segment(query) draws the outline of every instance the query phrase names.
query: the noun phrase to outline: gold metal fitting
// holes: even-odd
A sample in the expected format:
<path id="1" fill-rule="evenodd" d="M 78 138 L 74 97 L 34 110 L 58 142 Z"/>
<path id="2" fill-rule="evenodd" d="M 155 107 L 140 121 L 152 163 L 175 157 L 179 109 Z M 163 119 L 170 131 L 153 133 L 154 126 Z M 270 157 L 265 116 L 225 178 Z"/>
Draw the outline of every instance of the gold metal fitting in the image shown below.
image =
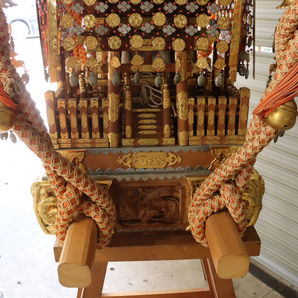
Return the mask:
<path id="1" fill-rule="evenodd" d="M 14 110 L 5 105 L 1 100 L 0 102 L 0 133 L 3 133 L 9 131 L 13 126 L 15 118 L 15 114 Z"/>

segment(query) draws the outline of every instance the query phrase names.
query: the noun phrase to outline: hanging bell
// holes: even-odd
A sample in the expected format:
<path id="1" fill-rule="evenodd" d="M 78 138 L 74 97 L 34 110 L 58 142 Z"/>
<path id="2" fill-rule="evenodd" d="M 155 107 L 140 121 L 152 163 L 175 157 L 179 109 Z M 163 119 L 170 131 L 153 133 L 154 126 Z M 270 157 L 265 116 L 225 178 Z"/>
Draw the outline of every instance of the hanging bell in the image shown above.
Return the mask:
<path id="1" fill-rule="evenodd" d="M 180 72 L 177 72 L 174 78 L 174 84 L 176 85 L 181 82 L 181 76 Z"/>
<path id="2" fill-rule="evenodd" d="M 215 86 L 218 87 L 222 87 L 224 82 L 222 73 L 220 72 L 219 72 L 215 80 Z"/>
<path id="3" fill-rule="evenodd" d="M 15 118 L 15 114 L 14 110 L 5 105 L 0 99 L 0 133 L 3 133 L 9 131 L 13 126 Z"/>
<path id="4" fill-rule="evenodd" d="M 79 83 L 78 78 L 75 72 L 76 71 L 72 71 L 71 76 L 69 78 L 69 82 L 72 87 L 76 87 L 78 84 Z"/>
<path id="5" fill-rule="evenodd" d="M 197 81 L 198 86 L 202 87 L 203 86 L 204 86 L 206 82 L 206 78 L 204 73 L 202 71 L 201 74 L 198 76 Z"/>
<path id="6" fill-rule="evenodd" d="M 297 105 L 294 100 L 294 99 L 291 100 L 283 104 L 270 113 L 266 118 L 266 122 L 273 128 L 277 130 L 288 130 L 292 128 L 295 124 L 297 115 Z"/>
<path id="7" fill-rule="evenodd" d="M 155 85 L 158 89 L 159 88 L 162 86 L 163 82 L 163 80 L 160 74 L 161 73 L 157 73 L 157 75 L 155 79 Z"/>
<path id="8" fill-rule="evenodd" d="M 25 70 L 23 75 L 21 77 L 22 81 L 26 84 L 28 84 L 30 79 L 29 74 L 28 76 L 28 72 L 29 71 Z"/>
<path id="9" fill-rule="evenodd" d="M 8 136 L 8 133 L 6 132 L 4 133 L 0 133 L 0 139 L 3 140 L 7 140 Z"/>
<path id="10" fill-rule="evenodd" d="M 95 72 L 91 71 L 89 77 L 88 81 L 91 86 L 97 86 L 97 80 L 98 82 L 97 76 L 93 73 Z"/>
<path id="11" fill-rule="evenodd" d="M 141 75 L 138 69 L 137 70 L 135 74 L 133 79 L 135 84 L 139 84 L 139 83 L 141 79 Z"/>
<path id="12" fill-rule="evenodd" d="M 119 86 L 121 81 L 120 77 L 118 73 L 118 71 L 115 71 L 112 78 L 112 84 L 115 86 Z"/>
<path id="13" fill-rule="evenodd" d="M 13 143 L 17 143 L 17 139 L 15 135 L 11 129 L 10 132 L 10 136 L 9 134 L 10 139 Z"/>
<path id="14" fill-rule="evenodd" d="M 285 0 L 281 3 L 283 4 L 281 4 L 277 7 L 275 8 L 277 9 L 281 9 L 286 8 L 291 5 L 296 1 L 294 0 Z"/>

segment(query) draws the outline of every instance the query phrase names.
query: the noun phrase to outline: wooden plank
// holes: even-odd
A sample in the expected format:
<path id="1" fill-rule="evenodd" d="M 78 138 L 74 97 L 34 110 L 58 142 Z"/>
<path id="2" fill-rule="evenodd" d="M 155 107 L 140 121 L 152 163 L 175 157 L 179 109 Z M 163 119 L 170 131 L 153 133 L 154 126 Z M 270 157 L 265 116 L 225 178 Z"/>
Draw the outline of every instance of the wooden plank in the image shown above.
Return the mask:
<path id="1" fill-rule="evenodd" d="M 99 100 L 96 98 L 92 98 L 90 101 L 91 108 L 92 126 L 92 138 L 95 139 L 99 139 L 100 137 L 100 132 L 99 115 Z"/>
<path id="2" fill-rule="evenodd" d="M 224 96 L 219 96 L 218 101 L 219 101 L 218 106 L 218 112 L 217 135 L 222 136 L 226 135 L 225 125 L 226 117 L 226 110 L 227 98 Z"/>
<path id="3" fill-rule="evenodd" d="M 52 139 L 58 139 L 58 134 L 56 117 L 55 108 L 55 93 L 52 91 L 47 91 L 45 94 L 45 99 L 47 112 L 47 116 L 49 127 L 49 134 Z"/>
<path id="4" fill-rule="evenodd" d="M 65 99 L 59 99 L 57 102 L 58 110 L 59 114 L 60 132 L 60 138 L 63 139 L 69 139 L 69 134 L 67 120 L 66 101 Z"/>
<path id="5" fill-rule="evenodd" d="M 216 98 L 211 96 L 209 96 L 208 99 L 208 114 L 207 131 L 207 136 L 214 136 L 215 134 L 215 114 Z"/>
<path id="6" fill-rule="evenodd" d="M 235 135 L 236 117 L 237 101 L 237 97 L 230 97 L 229 100 L 229 111 L 228 122 L 228 126 L 227 135 L 231 136 L 234 135 Z"/>
<path id="7" fill-rule="evenodd" d="M 70 120 L 71 128 L 71 137 L 72 139 L 77 138 L 79 138 L 79 130 L 78 126 L 77 111 L 77 99 L 75 98 L 71 98 L 69 101 Z"/>
<path id="8" fill-rule="evenodd" d="M 249 110 L 249 109 L 250 89 L 243 87 L 244 88 L 240 88 L 240 109 L 239 114 L 238 131 L 237 135 L 246 135 L 247 131 L 248 114 Z"/>
<path id="9" fill-rule="evenodd" d="M 205 107 L 206 101 L 204 97 L 203 96 L 199 96 L 198 98 L 197 96 L 197 130 L 196 135 L 199 137 L 204 136 L 205 134 L 204 121 L 205 123 Z"/>
<path id="10" fill-rule="evenodd" d="M 188 107 L 189 111 L 188 114 L 189 112 L 188 119 L 188 126 L 189 136 L 193 136 L 194 134 L 194 126 L 193 128 L 194 122 L 194 105 L 195 99 L 193 98 L 189 98 L 188 101 Z"/>
<path id="11" fill-rule="evenodd" d="M 81 98 L 80 100 L 79 109 L 80 107 L 81 121 L 81 135 L 82 139 L 89 139 L 90 137 L 89 127 L 88 116 L 88 99 L 86 98 Z"/>
<path id="12" fill-rule="evenodd" d="M 190 232 L 176 232 L 160 232 L 156 233 L 152 232 L 136 233 L 116 233 L 113 237 L 109 245 L 95 254 L 95 262 L 130 261 L 163 260 L 194 259 L 204 259 L 211 258 L 210 250 L 195 242 Z M 251 256 L 255 256 L 259 255 L 260 246 L 261 242 L 254 228 L 250 226 L 244 234 L 243 240 L 249 255 Z M 61 250 L 60 244 L 56 241 L 54 247 L 55 260 L 59 261 Z M 119 247 L 121 247 L 121 254 L 119 254 Z"/>

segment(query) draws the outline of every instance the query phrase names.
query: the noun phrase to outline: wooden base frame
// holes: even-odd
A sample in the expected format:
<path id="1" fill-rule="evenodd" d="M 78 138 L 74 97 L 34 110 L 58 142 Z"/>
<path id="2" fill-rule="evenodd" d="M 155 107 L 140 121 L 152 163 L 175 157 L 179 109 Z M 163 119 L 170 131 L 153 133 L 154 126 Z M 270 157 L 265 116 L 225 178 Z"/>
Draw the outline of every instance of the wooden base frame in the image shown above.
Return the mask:
<path id="1" fill-rule="evenodd" d="M 159 233 L 116 233 L 108 247 L 96 253 L 95 261 L 92 267 L 92 282 L 90 286 L 86 288 L 78 290 L 77 298 L 117 298 L 124 297 L 147 298 L 236 298 L 233 286 L 231 279 L 220 279 L 217 275 L 212 260 L 209 249 L 202 246 L 195 242 L 190 233 L 184 232 L 161 232 Z M 178 260 L 180 259 L 201 259 L 203 268 L 208 284 L 207 288 L 145 292 L 123 293 L 102 293 L 106 270 L 108 262 L 120 261 Z M 254 228 L 250 226 L 242 239 L 250 257 L 259 255 L 261 242 Z M 58 263 L 62 249 L 57 241 L 54 247 L 55 259 Z"/>

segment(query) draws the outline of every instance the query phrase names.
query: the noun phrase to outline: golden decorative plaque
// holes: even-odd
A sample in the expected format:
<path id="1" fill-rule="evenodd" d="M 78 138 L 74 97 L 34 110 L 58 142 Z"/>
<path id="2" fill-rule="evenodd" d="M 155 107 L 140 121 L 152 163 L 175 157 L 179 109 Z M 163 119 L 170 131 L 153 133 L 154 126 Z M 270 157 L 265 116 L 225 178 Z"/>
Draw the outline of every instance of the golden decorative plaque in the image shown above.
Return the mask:
<path id="1" fill-rule="evenodd" d="M 163 51 L 165 48 L 166 44 L 165 40 L 161 37 L 156 37 L 152 42 L 152 44 L 155 50 L 159 51 Z"/>
<path id="2" fill-rule="evenodd" d="M 205 14 L 200 14 L 196 19 L 196 23 L 199 27 L 204 28 L 208 26 L 210 21 L 209 17 Z"/>
<path id="3" fill-rule="evenodd" d="M 108 40 L 108 44 L 111 49 L 116 50 L 120 48 L 122 44 L 122 43 L 121 39 L 117 36 L 113 36 Z"/>
<path id="4" fill-rule="evenodd" d="M 224 69 L 226 66 L 225 60 L 223 58 L 219 57 L 216 61 L 214 65 L 214 68 L 219 69 Z"/>
<path id="5" fill-rule="evenodd" d="M 156 12 L 158 13 L 154 14 L 153 19 L 152 17 L 153 23 L 157 26 L 162 26 L 164 25 L 166 21 L 166 17 L 165 14 L 164 14 L 160 12 Z"/>
<path id="6" fill-rule="evenodd" d="M 143 20 L 140 14 L 136 13 L 135 13 L 131 14 L 131 15 L 128 20 L 130 25 L 132 25 L 133 27 L 137 27 L 136 28 L 141 26 L 143 21 Z"/>
<path id="7" fill-rule="evenodd" d="M 116 56 L 115 56 L 111 59 L 110 63 L 113 68 L 117 68 L 121 66 L 121 64 L 118 57 Z"/>
<path id="8" fill-rule="evenodd" d="M 66 60 L 66 65 L 68 69 L 72 69 L 76 68 L 79 64 L 79 61 L 74 57 L 68 57 Z"/>
<path id="9" fill-rule="evenodd" d="M 154 3 L 159 5 L 160 4 L 161 4 L 165 1 L 163 0 L 153 0 Z"/>
<path id="10" fill-rule="evenodd" d="M 140 48 L 143 44 L 143 42 L 144 42 L 142 37 L 139 35 L 134 35 L 130 40 L 130 42 L 129 40 L 132 49 L 136 49 Z"/>
<path id="11" fill-rule="evenodd" d="M 135 5 L 139 4 L 141 1 L 142 0 L 131 0 L 130 2 Z"/>
<path id="12" fill-rule="evenodd" d="M 160 58 L 156 58 L 153 63 L 152 66 L 154 68 L 158 71 L 163 71 L 165 69 L 165 65 L 164 61 Z"/>
<path id="13" fill-rule="evenodd" d="M 231 24 L 229 18 L 225 17 L 221 17 L 217 22 L 218 28 L 222 30 L 226 30 L 226 29 L 230 28 Z"/>
<path id="14" fill-rule="evenodd" d="M 112 13 L 108 15 L 106 19 L 106 23 L 111 27 L 113 28 L 118 26 L 120 23 L 120 18 L 116 13 Z"/>
<path id="15" fill-rule="evenodd" d="M 88 28 L 93 28 L 96 24 L 96 18 L 91 14 L 89 14 L 85 16 L 84 19 L 84 24 L 88 30 Z"/>
<path id="16" fill-rule="evenodd" d="M 228 6 L 231 2 L 231 0 L 219 0 L 219 4 L 223 6 Z"/>
<path id="17" fill-rule="evenodd" d="M 184 50 L 186 45 L 184 40 L 180 38 L 175 39 L 172 43 L 172 47 L 176 52 L 180 52 Z"/>
<path id="18" fill-rule="evenodd" d="M 207 67 L 208 65 L 209 67 L 209 65 L 206 58 L 205 57 L 201 57 L 197 60 L 196 65 L 197 67 L 201 69 L 203 69 Z"/>
<path id="19" fill-rule="evenodd" d="M 66 14 L 64 15 L 63 15 L 60 22 L 62 27 L 66 29 L 68 29 L 72 27 L 74 23 L 74 18 L 71 16 L 67 14 Z"/>
<path id="20" fill-rule="evenodd" d="M 84 42 L 88 50 L 93 50 L 97 47 L 98 43 L 97 39 L 96 38 L 92 36 L 88 36 L 88 38 L 87 36 Z"/>
<path id="21" fill-rule="evenodd" d="M 87 6 L 91 6 L 95 4 L 96 0 L 83 0 L 83 1 Z"/>
<path id="22" fill-rule="evenodd" d="M 88 57 L 86 61 L 85 66 L 92 68 L 94 68 L 98 63 L 95 57 L 91 56 L 92 57 Z"/>
<path id="23" fill-rule="evenodd" d="M 199 38 L 195 43 L 195 48 L 199 50 L 204 50 L 202 51 L 208 50 L 210 43 L 208 39 L 209 38 L 203 37 Z"/>
<path id="24" fill-rule="evenodd" d="M 181 14 L 177 15 L 174 19 L 174 23 L 177 28 L 184 28 L 187 24 L 187 20 L 186 16 L 185 16 Z"/>
<path id="25" fill-rule="evenodd" d="M 186 4 L 187 2 L 187 0 L 177 0 L 176 3 L 181 6 Z"/>
<path id="26" fill-rule="evenodd" d="M 222 54 L 227 52 L 229 48 L 229 44 L 224 40 L 220 40 L 216 45 L 216 48 L 219 53 L 223 53 Z"/>
<path id="27" fill-rule="evenodd" d="M 144 63 L 143 59 L 139 54 L 135 54 L 132 59 L 131 62 L 132 65 L 138 66 L 138 67 Z"/>
<path id="28" fill-rule="evenodd" d="M 70 51 L 74 49 L 76 45 L 76 43 L 74 39 L 70 37 L 68 37 L 64 39 L 63 42 L 63 46 L 65 50 Z"/>

